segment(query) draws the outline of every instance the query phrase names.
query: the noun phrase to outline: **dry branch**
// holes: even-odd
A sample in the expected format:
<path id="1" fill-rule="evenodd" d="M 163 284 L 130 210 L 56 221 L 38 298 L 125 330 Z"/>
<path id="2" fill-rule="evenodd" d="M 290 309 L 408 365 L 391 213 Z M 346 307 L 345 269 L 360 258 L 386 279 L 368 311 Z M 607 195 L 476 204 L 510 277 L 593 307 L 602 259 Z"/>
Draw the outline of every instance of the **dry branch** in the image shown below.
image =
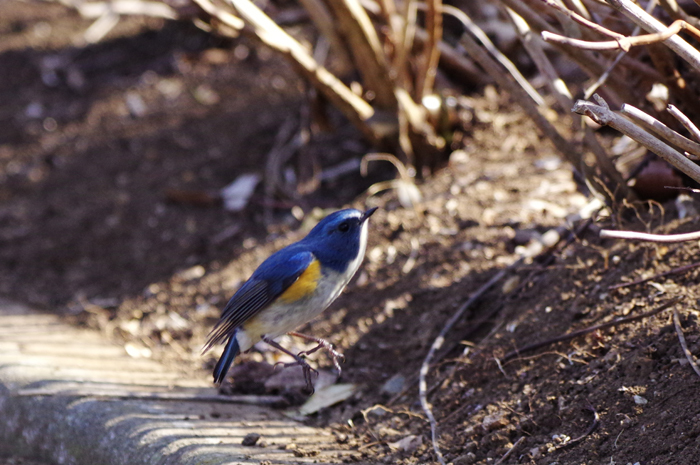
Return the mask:
<path id="1" fill-rule="evenodd" d="M 426 0 L 425 29 L 427 33 L 427 40 L 424 45 L 424 56 L 421 63 L 419 61 L 419 69 L 416 80 L 416 100 L 420 101 L 424 96 L 428 95 L 432 92 L 440 54 L 440 50 L 438 45 L 442 40 L 442 17 L 443 7 L 442 0 Z"/>
<path id="2" fill-rule="evenodd" d="M 462 11 L 450 5 L 444 5 L 442 9 L 444 13 L 449 14 L 459 20 L 466 29 L 480 41 L 482 45 L 510 74 L 516 81 L 539 106 L 544 106 L 544 100 L 515 66 L 504 54 L 499 51 L 484 32 Z M 484 65 L 479 60 L 475 58 L 482 66 Z M 488 68 L 487 72 L 491 73 Z"/>
<path id="3" fill-rule="evenodd" d="M 621 108 L 621 113 L 628 115 L 633 118 L 647 128 L 674 145 L 695 155 L 700 157 L 700 144 L 690 140 L 669 128 L 664 124 L 634 106 L 627 104 L 623 104 Z"/>
<path id="4" fill-rule="evenodd" d="M 73 5 L 83 17 L 90 18 L 97 18 L 107 13 L 113 13 L 119 15 L 140 15 L 163 18 L 172 20 L 177 19 L 177 12 L 167 4 L 155 1 L 139 0 L 117 0 L 108 2 L 86 2 L 76 3 Z"/>
<path id="5" fill-rule="evenodd" d="M 300 0 L 301 4 L 308 13 L 313 22 L 320 32 L 330 43 L 334 53 L 337 55 L 337 61 L 341 63 L 349 63 L 349 53 L 336 28 L 331 15 L 322 0 Z"/>
<path id="6" fill-rule="evenodd" d="M 494 465 L 499 465 L 503 463 L 516 449 L 519 445 L 525 438 L 525 436 L 521 436 L 511 447 Z"/>
<path id="7" fill-rule="evenodd" d="M 700 167 L 692 162 L 686 157 L 632 122 L 610 110 L 606 102 L 596 94 L 594 97 L 599 105 L 580 100 L 576 102 L 572 110 L 577 113 L 588 116 L 598 124 L 610 126 L 627 135 L 643 145 L 695 180 L 700 182 Z"/>
<path id="8" fill-rule="evenodd" d="M 660 32 L 631 37 L 622 36 L 618 37 L 611 41 L 606 41 L 594 42 L 570 38 L 557 34 L 546 31 L 541 32 L 543 40 L 556 43 L 574 46 L 582 49 L 599 51 L 620 49 L 624 51 L 629 51 L 631 47 L 652 44 L 664 41 L 675 35 L 682 30 L 689 30 L 700 39 L 700 30 L 682 20 L 677 20 L 669 26 L 667 30 Z"/>
<path id="9" fill-rule="evenodd" d="M 678 312 L 674 307 L 673 318 L 674 324 L 679 340 L 681 346 L 683 350 L 685 356 L 687 360 L 697 375 L 700 376 L 700 368 L 696 362 L 694 357 L 688 347 L 684 336 Z"/>
<path id="10" fill-rule="evenodd" d="M 574 148 L 540 112 L 527 92 L 517 85 L 510 74 L 505 73 L 496 61 L 468 34 L 463 34 L 460 41 L 470 56 L 486 70 L 489 74 L 501 87 L 507 91 L 516 102 L 530 117 L 544 136 L 550 139 L 559 153 L 576 168 L 580 166 L 581 159 L 579 154 Z"/>
<path id="11" fill-rule="evenodd" d="M 616 39 L 620 39 L 626 37 L 623 35 L 610 30 L 573 11 L 563 6 L 564 5 L 553 0 L 543 0 L 547 5 L 562 13 L 579 24 L 599 33 Z"/>
<path id="12" fill-rule="evenodd" d="M 631 240 L 636 240 L 648 242 L 665 243 L 674 243 L 683 242 L 700 239 L 700 232 L 696 232 L 668 235 L 662 235 L 629 231 L 605 230 L 600 230 L 600 238 L 613 238 Z"/>
<path id="13" fill-rule="evenodd" d="M 606 2 L 619 11 L 639 26 L 648 32 L 653 33 L 666 33 L 667 29 L 665 25 L 630 0 L 606 0 Z M 683 39 L 677 35 L 673 35 L 663 41 L 663 43 L 694 67 L 698 71 L 700 71 L 700 52 Z"/>
<path id="14" fill-rule="evenodd" d="M 374 93 L 374 101 L 381 110 L 396 112 L 397 102 L 394 94 L 395 88 L 389 72 L 388 63 L 375 29 L 367 13 L 358 0 L 326 0 L 326 4 L 331 11 L 335 19 L 337 27 L 347 43 L 356 68 L 362 77 L 366 88 Z M 230 0 L 234 3 L 241 0 Z"/>
<path id="15" fill-rule="evenodd" d="M 573 104 L 573 96 L 564 82 L 558 75 L 556 70 L 542 48 L 541 43 L 532 32 L 526 21 L 514 11 L 506 7 L 525 48 L 536 65 L 542 76 L 546 79 L 551 91 L 563 109 L 571 108 Z M 594 135 L 591 128 L 582 124 L 581 118 L 577 114 L 574 118 L 574 128 L 582 128 L 584 144 L 594 155 L 603 174 L 609 181 L 607 185 L 608 191 L 617 188 L 624 197 L 629 197 L 630 193 L 620 174 L 615 167 L 612 161 Z"/>
<path id="16" fill-rule="evenodd" d="M 296 64 L 303 76 L 332 103 L 373 142 L 377 142 L 380 137 L 367 122 L 374 114 L 374 110 L 371 105 L 355 94 L 344 84 L 326 69 L 318 64 L 304 47 L 276 24 L 255 5 L 248 0 L 230 0 L 240 16 L 239 17 L 207 0 L 192 0 L 208 14 L 217 19 L 227 26 L 239 32 L 249 32 L 261 40 L 264 44 L 281 53 Z M 250 25 L 253 30 L 247 28 L 246 23 Z"/>
<path id="17" fill-rule="evenodd" d="M 679 110 L 676 106 L 669 104 L 666 110 L 677 119 L 689 132 L 695 139 L 696 141 L 700 142 L 700 129 L 683 113 Z"/>

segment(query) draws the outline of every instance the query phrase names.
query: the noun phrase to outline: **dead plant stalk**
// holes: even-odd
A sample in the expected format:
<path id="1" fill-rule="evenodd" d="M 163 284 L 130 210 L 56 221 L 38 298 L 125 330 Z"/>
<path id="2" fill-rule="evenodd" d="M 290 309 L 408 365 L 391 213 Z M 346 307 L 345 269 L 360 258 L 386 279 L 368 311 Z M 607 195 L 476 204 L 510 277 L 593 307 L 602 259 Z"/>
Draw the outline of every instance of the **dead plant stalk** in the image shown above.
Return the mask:
<path id="1" fill-rule="evenodd" d="M 695 180 L 700 182 L 700 167 L 683 155 L 629 120 L 611 111 L 605 100 L 596 94 L 594 94 L 593 98 L 597 101 L 598 105 L 579 99 L 571 110 L 575 112 L 589 117 L 594 120 L 597 124 L 610 126 L 627 135 L 643 145 Z"/>
<path id="2" fill-rule="evenodd" d="M 676 20 L 665 31 L 633 37 L 623 36 L 613 32 L 620 37 L 615 37 L 615 40 L 607 41 L 594 42 L 571 38 L 546 31 L 541 32 L 542 39 L 548 42 L 570 45 L 581 49 L 599 51 L 620 49 L 627 52 L 634 46 L 647 45 L 664 41 L 679 33 L 682 30 L 688 30 L 693 33 L 696 37 L 700 38 L 700 30 L 682 20 Z"/>

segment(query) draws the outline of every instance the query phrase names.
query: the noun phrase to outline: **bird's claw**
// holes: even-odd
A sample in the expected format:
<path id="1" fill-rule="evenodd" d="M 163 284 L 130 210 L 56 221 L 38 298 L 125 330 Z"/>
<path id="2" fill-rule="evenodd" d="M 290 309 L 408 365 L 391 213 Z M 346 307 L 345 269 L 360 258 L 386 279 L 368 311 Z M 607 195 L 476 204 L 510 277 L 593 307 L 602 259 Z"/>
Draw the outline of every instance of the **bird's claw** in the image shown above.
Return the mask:
<path id="1" fill-rule="evenodd" d="M 281 365 L 283 369 L 295 366 L 300 366 L 302 369 L 306 383 L 306 390 L 310 395 L 315 392 L 311 378 L 311 374 L 314 373 L 317 379 L 319 376 L 319 372 L 308 364 L 301 354 L 299 354 L 294 362 L 277 362 L 273 367 L 274 370 L 278 365 Z"/>
<path id="2" fill-rule="evenodd" d="M 340 352 L 336 350 L 332 344 L 322 339 L 317 339 L 313 338 L 312 340 L 316 341 L 318 345 L 310 350 L 302 351 L 297 354 L 300 358 L 311 354 L 321 349 L 326 349 L 329 353 L 332 359 L 333 364 L 337 371 L 339 378 L 342 373 L 342 369 L 339 362 L 345 362 L 345 356 Z"/>

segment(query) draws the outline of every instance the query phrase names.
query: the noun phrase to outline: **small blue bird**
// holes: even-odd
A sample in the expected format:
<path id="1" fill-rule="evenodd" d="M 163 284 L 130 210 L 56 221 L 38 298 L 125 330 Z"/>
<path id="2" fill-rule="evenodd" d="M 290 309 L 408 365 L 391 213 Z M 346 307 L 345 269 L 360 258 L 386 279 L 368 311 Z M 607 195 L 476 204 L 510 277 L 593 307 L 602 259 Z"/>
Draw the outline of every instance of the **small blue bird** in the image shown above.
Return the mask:
<path id="1" fill-rule="evenodd" d="M 215 383 L 222 383 L 237 353 L 247 351 L 260 340 L 293 357 L 296 361 L 285 366 L 300 365 L 303 369 L 308 390 L 313 392 L 310 374 L 313 370 L 302 357 L 323 348 L 329 350 L 336 368 L 340 371 L 338 359 L 344 357 L 325 340 L 291 332 L 297 327 L 311 320 L 325 310 L 339 295 L 357 271 L 365 254 L 367 239 L 368 219 L 378 208 L 372 208 L 364 212 L 354 209 L 341 210 L 328 215 L 315 226 L 305 238 L 278 251 L 265 260 L 231 298 L 223 311 L 220 319 L 211 332 L 202 352 L 205 352 L 215 345 L 227 341 L 226 346 L 213 372 Z M 319 345 L 308 351 L 294 354 L 278 344 L 274 339 L 286 333 L 315 341 Z"/>

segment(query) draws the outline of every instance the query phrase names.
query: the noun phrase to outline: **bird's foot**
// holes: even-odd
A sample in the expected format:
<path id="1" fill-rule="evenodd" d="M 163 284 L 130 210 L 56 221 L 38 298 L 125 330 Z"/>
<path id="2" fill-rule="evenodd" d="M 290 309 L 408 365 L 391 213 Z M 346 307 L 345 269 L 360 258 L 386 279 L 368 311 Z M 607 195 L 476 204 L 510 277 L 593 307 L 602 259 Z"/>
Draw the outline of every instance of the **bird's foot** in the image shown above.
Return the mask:
<path id="1" fill-rule="evenodd" d="M 306 383 L 306 390 L 309 395 L 313 394 L 315 392 L 310 374 L 314 373 L 318 378 L 319 374 L 318 371 L 311 367 L 305 359 L 303 353 L 295 354 L 283 347 L 273 340 L 263 335 L 263 341 L 282 352 L 293 357 L 295 361 L 287 363 L 279 362 L 274 366 L 281 365 L 285 368 L 296 366 L 301 366 Z"/>
<path id="2" fill-rule="evenodd" d="M 297 356 L 304 356 L 309 355 L 323 348 L 328 351 L 332 359 L 333 364 L 338 372 L 338 377 L 340 377 L 342 373 L 342 369 L 339 362 L 345 362 L 345 356 L 340 352 L 335 349 L 333 344 L 323 339 L 294 332 L 290 332 L 289 335 L 300 337 L 317 343 L 318 345 L 310 350 L 299 352 Z"/>
<path id="3" fill-rule="evenodd" d="M 306 392 L 310 395 L 314 393 L 315 391 L 311 377 L 313 373 L 318 379 L 319 373 L 317 370 L 310 366 L 303 356 L 297 355 L 294 362 L 287 362 L 289 363 L 279 362 L 273 366 L 275 367 L 280 364 L 283 368 L 287 368 L 295 366 L 301 366 L 306 384 Z"/>

